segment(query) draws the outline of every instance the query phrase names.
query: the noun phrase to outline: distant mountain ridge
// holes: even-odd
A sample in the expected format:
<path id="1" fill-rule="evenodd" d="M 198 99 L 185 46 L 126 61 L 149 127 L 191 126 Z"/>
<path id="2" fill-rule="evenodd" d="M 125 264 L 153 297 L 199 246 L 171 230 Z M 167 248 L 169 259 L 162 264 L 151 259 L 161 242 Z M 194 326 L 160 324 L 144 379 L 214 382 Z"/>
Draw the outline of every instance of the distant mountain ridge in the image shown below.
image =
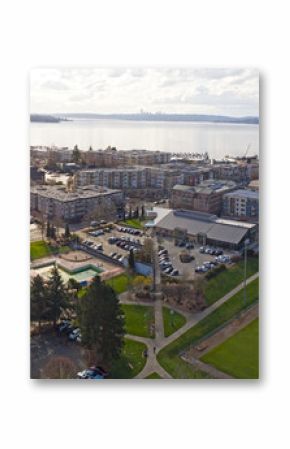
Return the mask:
<path id="1" fill-rule="evenodd" d="M 214 115 L 190 114 L 186 114 L 142 113 L 113 114 L 81 113 L 59 113 L 57 117 L 68 118 L 74 120 L 80 119 L 83 120 L 96 120 L 101 119 L 143 121 L 175 121 L 198 122 L 226 123 L 255 124 L 259 124 L 259 118 L 254 116 L 237 117 Z"/>
<path id="2" fill-rule="evenodd" d="M 68 121 L 70 120 L 64 117 L 59 117 L 54 115 L 40 114 L 30 114 L 30 120 L 31 122 L 50 123 L 57 123 L 63 121 Z"/>

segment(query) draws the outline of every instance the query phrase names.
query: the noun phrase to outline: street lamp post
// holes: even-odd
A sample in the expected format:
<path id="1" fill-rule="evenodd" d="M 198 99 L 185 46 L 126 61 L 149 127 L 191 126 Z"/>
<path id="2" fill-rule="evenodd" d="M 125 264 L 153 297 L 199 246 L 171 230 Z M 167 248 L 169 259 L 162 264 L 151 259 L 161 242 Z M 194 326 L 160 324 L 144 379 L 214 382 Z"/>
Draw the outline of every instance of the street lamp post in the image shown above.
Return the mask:
<path id="1" fill-rule="evenodd" d="M 249 238 L 244 241 L 244 304 L 246 305 L 247 296 L 246 295 L 246 288 L 247 270 L 247 246 L 250 242 Z"/>

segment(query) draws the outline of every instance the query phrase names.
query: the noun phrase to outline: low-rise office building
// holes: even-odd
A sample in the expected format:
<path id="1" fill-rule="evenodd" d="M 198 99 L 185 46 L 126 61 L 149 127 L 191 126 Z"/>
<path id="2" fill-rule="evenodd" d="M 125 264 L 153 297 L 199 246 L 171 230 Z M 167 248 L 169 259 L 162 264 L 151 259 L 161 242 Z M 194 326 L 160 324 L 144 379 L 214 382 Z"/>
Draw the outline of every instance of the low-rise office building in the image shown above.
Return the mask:
<path id="1" fill-rule="evenodd" d="M 208 244 L 215 246 L 227 248 L 233 250 L 239 250 L 243 248 L 245 240 L 249 238 L 249 244 L 256 243 L 257 239 L 257 225 L 252 223 L 242 222 L 238 222 L 231 220 L 220 219 L 216 215 L 190 211 L 166 209 L 160 209 L 160 214 L 156 207 L 156 216 L 153 225 L 158 235 L 174 237 L 182 235 L 197 243 L 204 245 Z"/>
<path id="2" fill-rule="evenodd" d="M 117 207 L 122 207 L 124 203 L 124 198 L 123 193 L 119 190 L 106 189 L 93 186 L 89 186 L 85 187 L 68 189 L 63 186 L 36 186 L 31 188 L 31 197 L 30 201 L 31 207 L 31 213 L 36 215 L 40 214 L 49 219 L 53 219 L 57 218 L 66 222 L 80 222 L 84 216 L 99 207 L 113 205 Z"/>

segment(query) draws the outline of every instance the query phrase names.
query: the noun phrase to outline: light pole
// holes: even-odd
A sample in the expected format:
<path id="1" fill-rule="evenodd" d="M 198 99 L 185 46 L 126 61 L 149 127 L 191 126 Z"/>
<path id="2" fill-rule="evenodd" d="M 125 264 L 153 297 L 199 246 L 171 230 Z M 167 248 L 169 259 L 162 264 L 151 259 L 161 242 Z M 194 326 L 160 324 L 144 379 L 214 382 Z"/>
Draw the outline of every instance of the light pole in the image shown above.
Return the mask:
<path id="1" fill-rule="evenodd" d="M 244 303 L 246 306 L 246 298 L 247 300 L 246 293 L 246 287 L 247 269 L 247 246 L 250 242 L 249 238 L 244 241 Z"/>

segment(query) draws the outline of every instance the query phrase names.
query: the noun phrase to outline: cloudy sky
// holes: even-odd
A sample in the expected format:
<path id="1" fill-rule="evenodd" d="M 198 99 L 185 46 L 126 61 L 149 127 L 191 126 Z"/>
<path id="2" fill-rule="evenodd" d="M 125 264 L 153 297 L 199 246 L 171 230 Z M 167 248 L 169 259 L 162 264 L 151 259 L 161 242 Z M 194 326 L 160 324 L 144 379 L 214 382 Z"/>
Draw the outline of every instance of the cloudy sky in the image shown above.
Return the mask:
<path id="1" fill-rule="evenodd" d="M 32 69 L 30 78 L 31 86 L 31 113 L 85 112 L 98 113 L 131 113 L 143 111 L 148 112 L 214 114 L 236 116 L 259 115 L 259 78 L 258 71 L 251 69 L 232 68 L 227 69 L 217 68 L 203 69 L 185 68 L 70 68 L 46 69 Z"/>

